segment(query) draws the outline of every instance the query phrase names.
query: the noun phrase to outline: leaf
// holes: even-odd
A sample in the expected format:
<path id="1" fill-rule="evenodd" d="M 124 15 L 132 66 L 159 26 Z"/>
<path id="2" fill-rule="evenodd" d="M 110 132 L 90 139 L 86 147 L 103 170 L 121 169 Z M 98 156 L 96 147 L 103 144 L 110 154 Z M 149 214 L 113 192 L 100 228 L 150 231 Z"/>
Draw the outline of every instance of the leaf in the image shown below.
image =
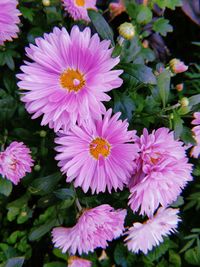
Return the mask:
<path id="1" fill-rule="evenodd" d="M 25 259 L 24 257 L 14 257 L 16 258 L 12 258 L 7 261 L 5 265 L 5 267 L 22 267 Z"/>
<path id="2" fill-rule="evenodd" d="M 156 20 L 153 24 L 153 30 L 158 33 L 159 33 L 164 36 L 166 36 L 168 32 L 172 32 L 173 31 L 173 27 L 169 24 L 169 20 L 162 18 L 160 18 Z"/>
<path id="3" fill-rule="evenodd" d="M 137 11 L 138 11 L 137 17 L 136 19 L 139 24 L 146 24 L 150 22 L 151 22 L 152 18 L 153 14 L 152 16 L 152 11 L 147 6 L 141 5 L 139 6 Z"/>
<path id="4" fill-rule="evenodd" d="M 102 39 L 111 40 L 112 45 L 114 46 L 113 32 L 112 30 L 104 18 L 100 13 L 93 10 L 88 10 L 88 14 L 90 18 L 92 23 L 99 34 L 102 38 Z"/>
<path id="5" fill-rule="evenodd" d="M 175 251 L 171 250 L 169 252 L 169 260 L 170 264 L 173 264 L 170 266 L 176 267 L 180 267 L 181 265 L 181 258 Z"/>
<path id="6" fill-rule="evenodd" d="M 125 73 L 129 75 L 136 80 L 141 83 L 148 84 L 156 84 L 156 79 L 152 71 L 152 69 L 146 66 L 141 64 L 123 63 L 124 64 L 119 64 L 119 69 L 123 69 Z"/>
<path id="7" fill-rule="evenodd" d="M 200 94 L 195 94 L 197 95 L 194 95 L 188 98 L 189 102 L 189 106 L 191 107 L 200 103 Z"/>
<path id="8" fill-rule="evenodd" d="M 173 113 L 174 117 L 173 119 L 174 127 L 174 131 L 175 139 L 178 139 L 181 135 L 183 131 L 183 121 L 179 115 L 175 110 Z"/>
<path id="9" fill-rule="evenodd" d="M 170 85 L 171 77 L 170 72 L 168 70 L 164 70 L 163 72 L 158 75 L 157 80 L 157 84 L 159 92 L 159 94 L 161 98 L 163 105 L 163 107 L 165 107 L 168 101 L 169 93 L 170 89 Z"/>
<path id="10" fill-rule="evenodd" d="M 63 199 L 61 200 L 75 199 L 75 194 L 74 190 L 65 188 L 60 188 L 62 189 L 59 189 L 55 191 L 54 192 L 55 196 L 58 198 Z"/>
<path id="11" fill-rule="evenodd" d="M 44 224 L 40 226 L 38 226 L 34 229 L 33 229 L 29 235 L 29 240 L 32 241 L 38 240 L 40 238 L 47 233 L 50 232 L 51 229 L 56 225 L 57 219 L 51 219 L 49 220 Z"/>
<path id="12" fill-rule="evenodd" d="M 59 262 L 55 261 L 57 262 L 52 262 L 44 264 L 43 267 L 66 267 L 66 263 L 60 262 Z"/>
<path id="13" fill-rule="evenodd" d="M 184 252 L 190 248 L 192 246 L 195 241 L 195 239 L 191 239 L 191 240 L 187 242 L 185 246 L 181 249 L 180 253 Z"/>
<path id="14" fill-rule="evenodd" d="M 12 191 L 12 184 L 9 180 L 3 179 L 5 178 L 0 177 L 0 194 L 2 194 L 6 196 L 9 196 Z"/>
<path id="15" fill-rule="evenodd" d="M 200 266 L 200 249 L 199 251 L 198 247 L 194 247 L 196 248 L 189 249 L 189 250 L 185 252 L 184 257 L 186 261 L 190 264 L 198 266 Z"/>
<path id="16" fill-rule="evenodd" d="M 173 202 L 170 206 L 174 208 L 176 208 L 182 206 L 184 203 L 184 198 L 182 196 L 178 196 L 177 200 Z"/>
<path id="17" fill-rule="evenodd" d="M 21 11 L 24 18 L 29 20 L 31 23 L 33 21 L 34 15 L 33 9 L 24 7 L 21 7 L 20 10 Z"/>

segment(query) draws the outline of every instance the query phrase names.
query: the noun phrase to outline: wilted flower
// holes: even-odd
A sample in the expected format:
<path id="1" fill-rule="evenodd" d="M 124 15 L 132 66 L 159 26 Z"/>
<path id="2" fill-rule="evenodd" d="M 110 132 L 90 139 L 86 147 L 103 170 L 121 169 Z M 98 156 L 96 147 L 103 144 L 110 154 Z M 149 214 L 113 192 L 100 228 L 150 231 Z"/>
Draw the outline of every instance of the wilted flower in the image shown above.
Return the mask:
<path id="1" fill-rule="evenodd" d="M 31 172 L 31 168 L 33 165 L 33 161 L 30 155 L 31 152 L 29 148 L 28 148 L 21 142 L 15 142 L 17 141 L 13 142 L 7 147 L 5 151 L 1 152 L 0 153 L 0 174 L 4 177 L 5 177 L 9 180 L 14 184 L 16 185 L 19 183 L 20 179 L 24 177 L 26 174 Z"/>
<path id="2" fill-rule="evenodd" d="M 151 217 L 160 204 L 165 207 L 175 201 L 187 183 L 187 182 L 192 180 L 191 171 L 192 173 L 192 165 L 188 163 L 188 159 L 185 153 L 186 149 L 181 141 L 174 140 L 173 132 L 169 132 L 169 129 L 165 128 L 161 128 L 149 134 L 145 128 L 143 134 L 136 142 L 140 148 L 140 154 L 136 162 L 137 168 L 136 172 L 134 174 L 130 184 L 130 189 L 131 193 L 129 203 L 133 211 L 137 211 L 140 210 L 140 214 L 144 215 L 144 213 Z"/>
<path id="3" fill-rule="evenodd" d="M 188 66 L 185 65 L 184 62 L 180 61 L 180 60 L 175 58 L 175 59 L 170 60 L 169 64 L 170 66 L 171 71 L 176 74 L 184 72 L 188 70 Z"/>
<path id="4" fill-rule="evenodd" d="M 87 192 L 91 187 L 92 193 L 106 192 L 105 191 L 107 187 L 110 193 L 113 187 L 116 191 L 118 188 L 122 190 L 124 185 L 128 183 L 132 172 L 133 172 L 133 162 L 137 154 L 138 148 L 133 142 L 135 135 L 135 131 L 128 131 L 128 125 L 127 121 L 118 120 L 120 113 L 118 113 L 111 117 L 112 111 L 110 108 L 106 113 L 103 119 L 95 122 L 93 126 L 87 127 L 80 127 L 76 126 L 71 129 L 67 134 L 63 134 L 56 139 L 56 143 L 60 145 L 56 149 L 59 153 L 56 157 L 59 162 L 58 166 L 62 167 L 61 170 L 67 177 L 66 181 L 70 182 L 74 180 L 75 187 L 81 186 L 84 192 Z"/>
<path id="5" fill-rule="evenodd" d="M 163 242 L 164 237 L 170 235 L 170 233 L 174 233 L 175 232 L 177 227 L 180 220 L 178 216 L 178 214 L 179 210 L 170 208 L 165 209 L 162 207 L 160 207 L 157 212 L 155 216 L 143 223 L 139 223 L 139 222 L 134 223 L 132 227 L 130 227 L 127 233 L 128 235 L 126 239 L 125 239 L 128 250 L 133 251 L 131 252 L 137 253 L 141 251 L 146 254 L 147 254 L 148 251 L 152 250 L 153 247 L 160 244 L 162 242 Z"/>
<path id="6" fill-rule="evenodd" d="M 12 39 L 17 37 L 17 33 L 19 32 L 19 28 L 17 25 L 20 21 L 19 17 L 20 13 L 18 9 L 17 10 L 18 1 L 16 0 L 0 0 L 0 45 L 3 45 L 5 41 L 11 41 Z"/>
<path id="7" fill-rule="evenodd" d="M 90 124 L 93 119 L 100 119 L 102 114 L 106 111 L 102 101 L 109 101 L 110 97 L 105 93 L 115 88 L 120 87 L 122 83 L 122 79 L 118 76 L 123 72 L 120 70 L 111 70 L 119 61 L 119 57 L 115 58 L 111 57 L 113 49 L 109 49 L 110 41 L 107 40 L 101 41 L 97 34 L 91 36 L 91 30 L 87 27 L 82 33 L 77 26 L 73 26 L 70 36 L 65 28 L 60 29 L 54 28 L 53 33 L 45 34 L 43 38 L 36 38 L 36 45 L 31 45 L 26 49 L 27 55 L 33 62 L 27 62 L 20 69 L 25 73 L 16 76 L 22 80 L 17 84 L 22 90 L 26 90 L 22 99 L 26 104 L 26 108 L 29 113 L 34 113 L 32 118 L 36 118 L 44 114 L 41 124 L 48 125 L 56 131 L 62 128 L 66 130 L 77 123 L 80 125 L 86 122 Z"/>
<path id="8" fill-rule="evenodd" d="M 119 15 L 126 10 L 125 5 L 123 0 L 120 0 L 116 3 L 110 3 L 109 6 L 109 10 L 112 18 L 114 18 Z"/>
<path id="9" fill-rule="evenodd" d="M 196 112 L 192 115 L 194 116 L 194 120 L 192 122 L 193 125 L 197 125 L 192 128 L 193 136 L 196 141 L 197 144 L 193 147 L 190 153 L 192 157 L 197 158 L 199 157 L 200 151 L 200 112 Z"/>
<path id="10" fill-rule="evenodd" d="M 87 10 L 90 9 L 96 9 L 96 0 L 62 0 L 64 6 L 66 11 L 67 11 L 74 20 L 83 20 L 89 22 L 90 20 Z"/>
<path id="11" fill-rule="evenodd" d="M 99 247 L 105 249 L 108 244 L 107 242 L 117 238 L 123 233 L 124 227 L 124 222 L 126 215 L 126 210 L 115 210 L 109 205 L 101 205 L 95 208 L 84 210 L 82 214 L 79 218 L 77 223 L 74 227 L 70 228 L 58 227 L 53 229 L 52 233 L 54 246 L 62 249 L 63 254 L 67 251 L 72 254 L 74 254 L 77 252 L 80 254 L 85 253 L 92 252 Z"/>
<path id="12" fill-rule="evenodd" d="M 135 33 L 135 29 L 133 25 L 131 24 L 133 23 L 128 23 L 126 22 L 122 24 L 119 27 L 119 32 L 120 36 L 121 36 L 125 39 L 130 40 L 134 37 Z"/>
<path id="13" fill-rule="evenodd" d="M 88 260 L 75 256 L 70 256 L 68 260 L 68 267 L 92 267 L 92 262 Z"/>

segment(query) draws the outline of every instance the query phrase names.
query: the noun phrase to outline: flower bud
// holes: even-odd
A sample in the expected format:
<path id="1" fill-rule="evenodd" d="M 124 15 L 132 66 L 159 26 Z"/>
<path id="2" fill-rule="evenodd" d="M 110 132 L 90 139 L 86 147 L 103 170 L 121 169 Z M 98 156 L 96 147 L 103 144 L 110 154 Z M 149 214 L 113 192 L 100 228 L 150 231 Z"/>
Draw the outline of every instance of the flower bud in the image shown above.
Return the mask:
<path id="1" fill-rule="evenodd" d="M 109 6 L 109 10 L 112 18 L 114 18 L 119 15 L 123 12 L 125 11 L 125 6 L 123 0 L 121 0 L 117 3 L 110 3 Z"/>
<path id="2" fill-rule="evenodd" d="M 40 137 L 46 137 L 46 131 L 42 130 L 40 132 Z"/>
<path id="3" fill-rule="evenodd" d="M 42 2 L 43 6 L 48 7 L 49 7 L 51 3 L 50 0 L 42 0 Z"/>
<path id="4" fill-rule="evenodd" d="M 37 164 L 37 165 L 34 166 L 34 171 L 38 171 L 36 172 L 40 171 L 41 167 L 41 166 Z"/>
<path id="5" fill-rule="evenodd" d="M 183 62 L 178 59 L 174 58 L 175 59 L 170 60 L 169 65 L 171 70 L 174 74 L 181 73 L 187 71 L 188 67 L 188 66 L 185 65 L 184 62 Z"/>
<path id="6" fill-rule="evenodd" d="M 130 23 L 124 22 L 126 23 L 121 24 L 119 27 L 119 34 L 125 39 L 130 40 L 134 37 L 135 33 L 135 29 L 133 25 Z"/>
<path id="7" fill-rule="evenodd" d="M 181 91 L 182 91 L 184 86 L 182 82 L 181 84 L 178 84 L 175 86 L 176 90 L 180 92 Z"/>
<path id="8" fill-rule="evenodd" d="M 183 97 L 180 101 L 181 107 L 187 107 L 189 104 L 189 99 L 187 97 Z"/>

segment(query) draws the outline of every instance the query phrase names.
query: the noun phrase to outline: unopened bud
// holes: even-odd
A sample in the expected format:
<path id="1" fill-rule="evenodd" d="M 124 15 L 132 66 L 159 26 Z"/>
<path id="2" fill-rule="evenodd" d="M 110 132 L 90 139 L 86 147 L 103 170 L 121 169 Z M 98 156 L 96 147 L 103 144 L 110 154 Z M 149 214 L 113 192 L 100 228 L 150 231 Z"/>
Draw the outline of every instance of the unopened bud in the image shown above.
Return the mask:
<path id="1" fill-rule="evenodd" d="M 34 166 L 34 170 L 38 172 L 39 170 L 40 172 L 41 166 L 37 164 L 37 165 Z"/>
<path id="2" fill-rule="evenodd" d="M 51 3 L 50 0 L 42 0 L 42 2 L 43 6 L 47 7 L 50 6 Z"/>
<path id="3" fill-rule="evenodd" d="M 185 65 L 184 62 L 180 61 L 180 60 L 175 58 L 175 59 L 170 60 L 169 65 L 171 70 L 174 74 L 181 73 L 187 71 L 188 67 L 188 66 Z"/>
<path id="4" fill-rule="evenodd" d="M 119 27 L 119 34 L 125 39 L 130 40 L 134 37 L 135 33 L 135 29 L 133 25 L 130 23 L 124 22 L 126 23 L 121 24 Z"/>
<path id="5" fill-rule="evenodd" d="M 110 3 L 109 6 L 109 10 L 112 18 L 114 18 L 119 15 L 126 10 L 125 7 L 124 2 L 125 1 L 121 0 L 117 3 Z"/>
<path id="6" fill-rule="evenodd" d="M 180 101 L 181 107 L 187 107 L 189 104 L 189 99 L 187 97 L 183 97 Z"/>
<path id="7" fill-rule="evenodd" d="M 143 40 L 142 45 L 144 48 L 148 48 L 149 47 L 149 43 L 148 40 L 144 39 L 146 40 Z"/>
<path id="8" fill-rule="evenodd" d="M 46 131 L 42 130 L 40 132 L 40 137 L 46 137 Z"/>
<path id="9" fill-rule="evenodd" d="M 175 86 L 176 90 L 180 92 L 181 91 L 182 91 L 184 86 L 182 82 L 181 84 L 178 84 Z"/>

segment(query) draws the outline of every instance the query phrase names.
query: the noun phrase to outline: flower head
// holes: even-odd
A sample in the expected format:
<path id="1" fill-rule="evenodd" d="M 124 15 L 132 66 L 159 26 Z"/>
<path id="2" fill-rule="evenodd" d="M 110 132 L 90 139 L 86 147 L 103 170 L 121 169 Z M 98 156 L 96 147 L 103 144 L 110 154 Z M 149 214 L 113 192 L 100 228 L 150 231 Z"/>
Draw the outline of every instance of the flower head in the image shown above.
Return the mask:
<path id="1" fill-rule="evenodd" d="M 143 224 L 138 222 L 134 223 L 132 227 L 130 227 L 127 233 L 128 235 L 126 239 L 125 239 L 128 250 L 133 251 L 131 252 L 137 253 L 141 251 L 146 254 L 147 254 L 148 251 L 152 250 L 152 248 L 162 242 L 164 237 L 169 235 L 170 233 L 174 233 L 177 227 L 180 220 L 178 216 L 178 214 L 179 210 L 170 208 L 165 209 L 162 207 L 160 207 L 157 212 L 155 216 L 148 220 L 144 223 Z"/>
<path id="2" fill-rule="evenodd" d="M 70 228 L 58 227 L 53 229 L 52 233 L 54 246 L 62 249 L 63 254 L 67 251 L 72 254 L 74 254 L 77 252 L 80 254 L 84 253 L 93 252 L 96 248 L 100 247 L 104 249 L 108 244 L 107 242 L 117 238 L 121 235 L 124 229 L 124 222 L 126 215 L 126 210 L 115 210 L 109 205 L 101 205 L 95 208 L 85 210 L 79 218 L 77 223 L 74 227 Z"/>
<path id="3" fill-rule="evenodd" d="M 31 152 L 29 148 L 28 148 L 21 142 L 15 142 L 17 141 L 13 142 L 7 147 L 5 151 L 1 152 L 0 153 L 0 174 L 4 177 L 5 177 L 9 180 L 14 184 L 16 185 L 19 183 L 20 179 L 24 177 L 26 174 L 31 172 L 31 168 L 33 165 L 33 161 L 30 155 Z"/>
<path id="4" fill-rule="evenodd" d="M 68 260 L 68 267 L 92 267 L 92 262 L 88 260 L 75 256 L 70 256 Z"/>
<path id="5" fill-rule="evenodd" d="M 22 80 L 17 84 L 21 89 L 25 91 L 22 99 L 26 104 L 26 108 L 29 113 L 34 114 L 32 118 L 37 118 L 43 114 L 42 125 L 48 125 L 56 131 L 62 129 L 67 130 L 78 122 L 79 125 L 86 123 L 90 123 L 93 119 L 100 119 L 102 114 L 106 111 L 102 101 L 109 101 L 110 97 L 105 93 L 122 85 L 122 79 L 118 77 L 122 72 L 121 70 L 110 70 L 119 62 L 119 58 L 111 58 L 112 49 L 109 49 L 110 41 L 101 41 L 96 33 L 92 38 L 90 28 L 86 28 L 82 33 L 77 26 L 73 26 L 70 36 L 65 28 L 60 29 L 54 28 L 53 33 L 45 34 L 43 38 L 36 38 L 36 45 L 32 45 L 26 49 L 27 55 L 33 62 L 24 62 L 27 63 L 20 68 L 24 72 L 17 77 Z"/>
<path id="6" fill-rule="evenodd" d="M 18 1 L 16 0 L 1 0 L 0 3 L 0 45 L 3 45 L 5 41 L 11 41 L 12 39 L 17 37 L 17 33 L 19 32 L 19 28 L 17 25 L 20 21 L 19 17 L 20 13 L 18 9 L 17 10 Z"/>
<path id="7" fill-rule="evenodd" d="M 192 173 L 192 165 L 188 163 L 188 159 L 185 153 L 186 149 L 181 141 L 174 140 L 173 132 L 169 132 L 169 129 L 165 128 L 161 128 L 149 134 L 145 128 L 143 134 L 136 142 L 140 148 L 140 154 L 136 162 L 137 168 L 136 172 L 135 172 L 130 184 L 130 189 L 131 193 L 129 203 L 133 211 L 137 212 L 140 208 L 140 214 L 151 216 L 160 204 L 165 207 L 175 201 L 187 183 L 187 182 L 192 180 L 191 171 Z"/>
<path id="8" fill-rule="evenodd" d="M 132 23 L 125 22 L 119 26 L 119 34 L 124 38 L 128 40 L 130 40 L 134 37 L 135 33 L 135 28 L 132 24 Z"/>
<path id="9" fill-rule="evenodd" d="M 75 21 L 78 20 L 83 20 L 89 22 L 90 20 L 87 10 L 90 9 L 96 9 L 96 0 L 62 0 L 63 4 L 65 9 Z"/>
<path id="10" fill-rule="evenodd" d="M 138 148 L 133 142 L 135 137 L 135 131 L 128 131 L 128 122 L 119 120 L 120 112 L 111 117 L 112 110 L 110 108 L 101 120 L 95 122 L 93 126 L 87 127 L 82 127 L 74 126 L 67 134 L 63 134 L 56 139 L 56 143 L 60 145 L 56 149 L 59 153 L 56 157 L 59 162 L 58 166 L 62 167 L 61 170 L 67 177 L 66 181 L 70 182 L 74 180 L 75 187 L 81 186 L 84 192 L 86 192 L 91 188 L 93 193 L 105 192 L 107 186 L 109 192 L 114 188 L 115 190 L 120 189 L 122 190 L 124 185 L 128 183 L 135 164 L 133 162 L 137 154 Z"/>
<path id="11" fill-rule="evenodd" d="M 194 120 L 192 122 L 193 125 L 197 125 L 192 128 L 193 136 L 196 142 L 196 144 L 192 149 L 190 153 L 191 156 L 195 158 L 198 158 L 200 153 L 200 112 L 196 112 L 192 115 L 194 116 Z"/>
<path id="12" fill-rule="evenodd" d="M 170 66 L 171 71 L 176 74 L 184 72 L 188 70 L 188 66 L 185 65 L 184 62 L 180 61 L 180 60 L 175 58 L 175 59 L 170 60 L 169 64 Z"/>
<path id="13" fill-rule="evenodd" d="M 109 6 L 109 10 L 112 18 L 114 18 L 119 15 L 126 10 L 124 2 L 124 0 L 120 0 L 116 3 L 110 3 Z"/>

